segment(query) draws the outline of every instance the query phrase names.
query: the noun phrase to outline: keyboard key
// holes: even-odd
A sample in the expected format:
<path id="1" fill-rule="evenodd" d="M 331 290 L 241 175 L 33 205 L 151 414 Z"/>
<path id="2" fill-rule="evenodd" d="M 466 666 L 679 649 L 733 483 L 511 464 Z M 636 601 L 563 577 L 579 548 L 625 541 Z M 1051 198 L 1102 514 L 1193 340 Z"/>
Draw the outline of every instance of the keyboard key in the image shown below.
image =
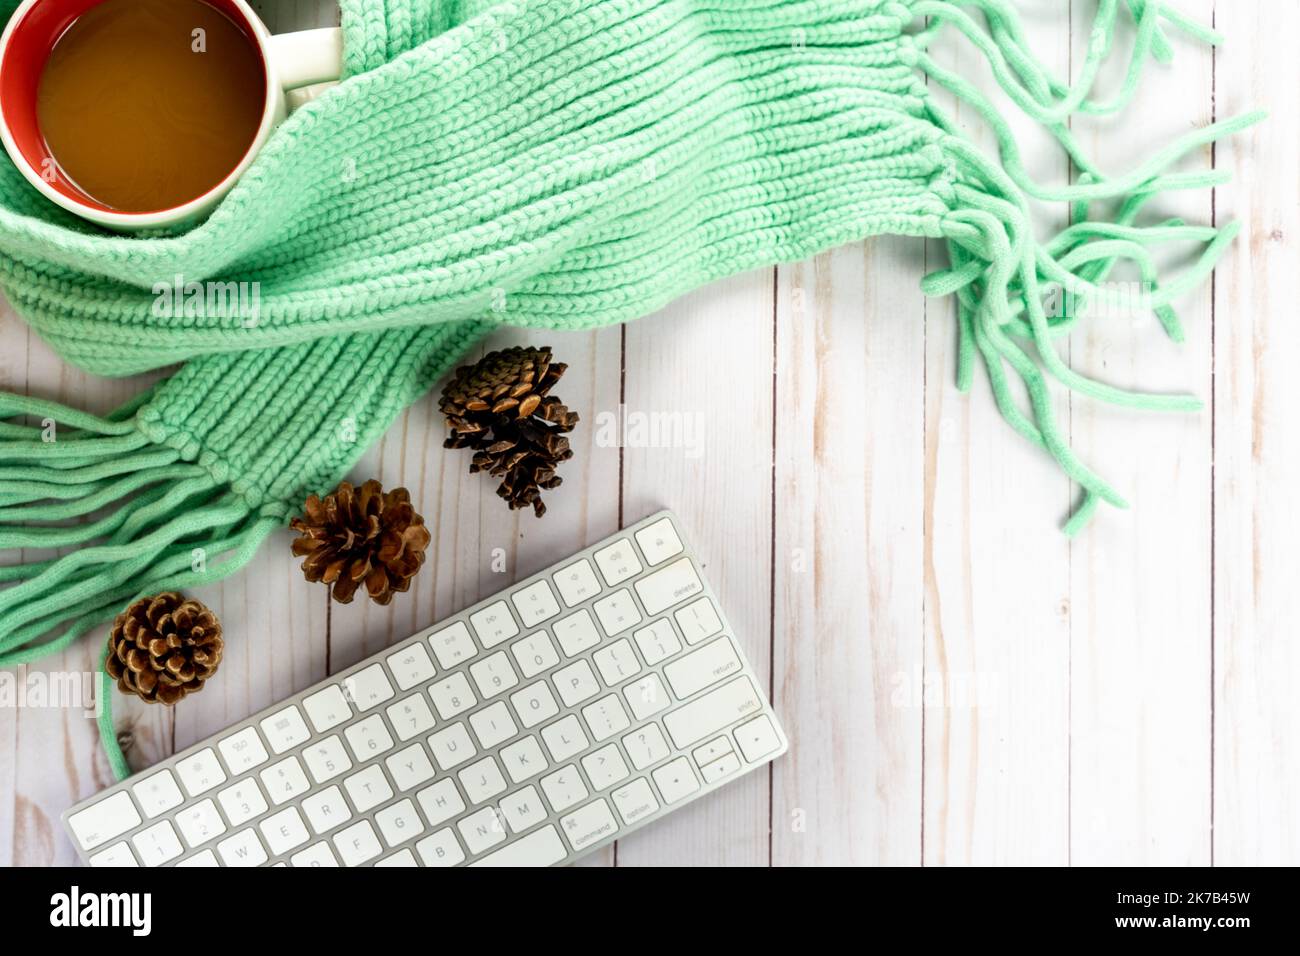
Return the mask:
<path id="1" fill-rule="evenodd" d="M 556 622 L 551 627 L 566 657 L 574 657 L 586 650 L 596 646 L 600 643 L 601 637 L 587 609 L 585 608 Z"/>
<path id="2" fill-rule="evenodd" d="M 587 749 L 590 744 L 582 725 L 576 715 L 569 715 L 540 731 L 554 762 L 561 762 L 570 757 Z"/>
<path id="3" fill-rule="evenodd" d="M 357 812 L 363 813 L 385 802 L 393 796 L 393 792 L 379 765 L 372 765 L 344 779 L 343 785 Z"/>
<path id="4" fill-rule="evenodd" d="M 315 834 L 323 834 L 346 822 L 352 815 L 338 786 L 332 786 L 304 799 L 301 806 Z"/>
<path id="5" fill-rule="evenodd" d="M 282 804 L 309 790 L 309 785 L 302 767 L 297 758 L 291 756 L 261 771 L 260 777 L 272 802 L 277 805 Z"/>
<path id="6" fill-rule="evenodd" d="M 375 822 L 378 826 L 385 842 L 392 848 L 423 833 L 424 826 L 411 800 L 405 799 L 378 812 L 375 816 Z"/>
<path id="7" fill-rule="evenodd" d="M 638 574 L 643 570 L 629 539 L 622 538 L 595 552 L 593 556 L 607 585 L 612 587 Z"/>
<path id="8" fill-rule="evenodd" d="M 358 762 L 363 763 L 392 749 L 394 742 L 380 714 L 374 714 L 346 728 L 344 734 L 352 753 Z"/>
<path id="9" fill-rule="evenodd" d="M 339 867 L 338 861 L 328 843 L 320 842 L 300 851 L 289 859 L 292 867 Z"/>
<path id="10" fill-rule="evenodd" d="M 545 770 L 548 764 L 536 737 L 528 736 L 503 749 L 500 756 L 512 781 L 517 784 Z"/>
<path id="11" fill-rule="evenodd" d="M 644 628 L 636 630 L 633 636 L 647 665 L 652 667 L 681 651 L 681 645 L 671 624 L 666 618 L 660 618 Z"/>
<path id="12" fill-rule="evenodd" d="M 470 672 L 478 689 L 481 699 L 487 700 L 517 685 L 518 678 L 505 651 L 500 651 L 470 665 Z"/>
<path id="13" fill-rule="evenodd" d="M 581 709 L 583 718 L 592 735 L 597 742 L 605 740 L 626 729 L 631 725 L 618 696 L 613 693 Z"/>
<path id="14" fill-rule="evenodd" d="M 552 577 L 566 606 L 571 608 L 598 594 L 601 588 L 590 562 L 584 558 L 555 573 Z"/>
<path id="15" fill-rule="evenodd" d="M 440 769 L 446 771 L 458 766 L 476 755 L 477 751 L 463 723 L 457 723 L 427 738 L 429 747 Z"/>
<path id="16" fill-rule="evenodd" d="M 205 799 L 199 803 L 183 808 L 174 819 L 189 847 L 195 848 L 201 844 L 225 832 L 226 828 L 215 805 L 211 799 Z"/>
<path id="17" fill-rule="evenodd" d="M 435 771 L 423 744 L 416 743 L 387 758 L 385 762 L 395 786 L 404 792 L 435 777 Z"/>
<path id="18" fill-rule="evenodd" d="M 737 754 L 731 753 L 700 767 L 700 772 L 706 784 L 710 785 L 715 783 L 727 776 L 740 770 L 742 765 Z"/>
<path id="19" fill-rule="evenodd" d="M 429 686 L 428 692 L 441 719 L 447 720 L 473 707 L 477 702 L 466 676 L 463 672 L 457 672 Z"/>
<path id="20" fill-rule="evenodd" d="M 510 701 L 525 729 L 531 729 L 558 714 L 559 709 L 547 683 L 543 679 L 511 695 Z"/>
<path id="21" fill-rule="evenodd" d="M 666 709 L 670 705 L 671 700 L 660 679 L 659 674 L 652 674 L 626 687 L 623 692 L 636 720 L 641 721 Z"/>
<path id="22" fill-rule="evenodd" d="M 382 665 L 375 663 L 345 678 L 342 684 L 348 698 L 361 713 L 369 710 L 393 698 L 395 693 L 383 669 Z"/>
<path id="23" fill-rule="evenodd" d="M 703 585 L 690 558 L 681 558 L 636 581 L 634 586 L 648 615 L 656 615 L 672 606 L 703 592 Z"/>
<path id="24" fill-rule="evenodd" d="M 251 828 L 236 833 L 217 844 L 217 852 L 227 867 L 256 867 L 267 861 L 268 857 L 255 831 Z"/>
<path id="25" fill-rule="evenodd" d="M 772 722 L 766 715 L 762 715 L 736 728 L 734 733 L 745 760 L 752 763 L 780 749 L 780 741 Z"/>
<path id="26" fill-rule="evenodd" d="M 493 757 L 487 756 L 461 770 L 458 775 L 466 796 L 472 804 L 482 803 L 504 792 L 508 787 L 498 764 Z"/>
<path id="27" fill-rule="evenodd" d="M 227 778 L 221 767 L 214 751 L 209 747 L 182 760 L 175 765 L 176 773 L 189 796 L 197 796 L 224 782 Z"/>
<path id="28" fill-rule="evenodd" d="M 560 605 L 547 581 L 540 580 L 512 594 L 511 599 L 524 628 L 534 628 L 558 614 L 560 610 Z"/>
<path id="29" fill-rule="evenodd" d="M 344 865 L 350 867 L 358 866 L 380 855 L 382 847 L 369 821 L 362 820 L 341 831 L 333 837 L 333 842 Z"/>
<path id="30" fill-rule="evenodd" d="M 554 673 L 553 679 L 556 687 L 566 707 L 572 707 L 595 696 L 601 688 L 587 660 L 580 660 Z"/>
<path id="31" fill-rule="evenodd" d="M 722 628 L 722 623 L 712 602 L 708 597 L 703 597 L 674 612 L 674 616 L 683 637 L 689 645 L 693 645 L 720 632 Z"/>
<path id="32" fill-rule="evenodd" d="M 552 642 L 545 631 L 540 631 L 511 645 L 511 649 L 522 675 L 526 679 L 531 678 L 559 664 L 559 657 Z"/>
<path id="33" fill-rule="evenodd" d="M 605 634 L 611 637 L 615 636 L 640 623 L 643 619 L 629 590 L 623 588 L 597 601 L 593 606 Z"/>
<path id="34" fill-rule="evenodd" d="M 610 794 L 617 810 L 625 825 L 630 826 L 658 811 L 659 804 L 647 780 L 642 777 L 625 786 L 617 789 Z"/>
<path id="35" fill-rule="evenodd" d="M 514 736 L 519 731 L 505 702 L 498 702 L 480 710 L 470 716 L 469 721 L 482 749 L 489 750 Z"/>
<path id="36" fill-rule="evenodd" d="M 232 774 L 238 775 L 256 768 L 268 760 L 269 756 L 255 728 L 248 727 L 218 742 L 218 748 Z"/>
<path id="37" fill-rule="evenodd" d="M 618 825 L 608 804 L 604 799 L 599 799 L 560 819 L 560 823 L 566 837 L 576 853 L 612 835 L 617 830 Z"/>
<path id="38" fill-rule="evenodd" d="M 418 867 L 419 865 L 414 856 L 409 849 L 403 849 L 396 854 L 378 861 L 373 865 L 376 867 Z"/>
<path id="39" fill-rule="evenodd" d="M 316 732 L 320 733 L 346 722 L 353 714 L 342 688 L 338 685 L 330 685 L 304 699 L 302 705 Z"/>
<path id="40" fill-rule="evenodd" d="M 181 843 L 171 823 L 166 819 L 139 832 L 131 839 L 139 858 L 144 866 L 159 866 L 180 856 L 184 852 Z"/>
<path id="41" fill-rule="evenodd" d="M 634 536 L 648 564 L 652 567 L 656 566 L 683 552 L 683 546 L 671 519 L 665 517 L 637 531 Z"/>
<path id="42" fill-rule="evenodd" d="M 622 744 L 636 770 L 642 770 L 668 757 L 670 753 L 670 749 L 658 725 L 653 723 L 622 737 Z"/>
<path id="43" fill-rule="evenodd" d="M 386 657 L 386 661 L 399 690 L 405 691 L 429 681 L 435 674 L 435 668 L 424 646 L 418 643 L 414 643 Z"/>
<path id="44" fill-rule="evenodd" d="M 489 649 L 504 641 L 516 636 L 519 632 L 519 628 L 505 601 L 498 601 L 470 615 L 470 623 L 484 649 Z"/>
<path id="45" fill-rule="evenodd" d="M 547 811 L 543 802 L 535 787 L 529 786 L 521 790 L 503 797 L 500 803 L 500 810 L 512 832 L 516 834 L 523 832 L 546 818 Z"/>
<path id="46" fill-rule="evenodd" d="M 168 770 L 163 770 L 148 777 L 131 788 L 141 809 L 148 819 L 181 805 L 184 799 L 172 773 Z"/>
<path id="47" fill-rule="evenodd" d="M 417 794 L 419 804 L 431 826 L 436 826 L 459 815 L 467 808 L 453 781 L 449 778 L 445 778 Z"/>
<path id="48" fill-rule="evenodd" d="M 652 775 L 665 802 L 671 804 L 682 799 L 700 788 L 689 760 L 685 757 L 678 758 L 653 771 Z"/>
<path id="49" fill-rule="evenodd" d="M 304 749 L 302 756 L 314 781 L 319 784 L 331 779 L 351 769 L 353 765 L 345 750 L 341 739 L 336 734 L 310 745 Z"/>
<path id="50" fill-rule="evenodd" d="M 559 813 L 578 803 L 587 797 L 589 793 L 576 766 L 571 764 L 541 779 L 541 786 L 554 812 Z"/>
<path id="51" fill-rule="evenodd" d="M 486 807 L 459 821 L 458 828 L 467 848 L 472 855 L 477 854 L 507 839 L 506 827 L 494 807 Z"/>
<path id="52" fill-rule="evenodd" d="M 268 807 L 266 800 L 254 779 L 247 778 L 219 792 L 217 798 L 227 819 L 232 826 L 239 826 L 259 816 L 267 811 Z"/>
<path id="53" fill-rule="evenodd" d="M 748 677 L 740 676 L 666 715 L 663 720 L 668 733 L 679 748 L 684 749 L 717 733 L 734 722 L 762 708 L 761 699 Z"/>
<path id="54" fill-rule="evenodd" d="M 624 638 L 596 652 L 592 658 L 606 685 L 612 687 L 636 675 L 642 668 L 629 641 Z"/>
<path id="55" fill-rule="evenodd" d="M 452 829 L 448 827 L 423 839 L 417 843 L 415 848 L 422 862 L 429 867 L 449 867 L 457 865 L 465 859 L 464 853 Z"/>
<path id="56" fill-rule="evenodd" d="M 407 741 L 432 729 L 436 721 L 423 695 L 416 694 L 406 698 L 387 708 L 386 713 L 390 722 L 401 741 Z"/>
<path id="57" fill-rule="evenodd" d="M 274 754 L 282 754 L 309 739 L 310 733 L 297 706 L 291 706 L 262 720 L 260 725 L 262 731 Z"/>
<path id="58" fill-rule="evenodd" d="M 440 666 L 445 670 L 450 669 L 465 661 L 472 659 L 477 653 L 477 648 L 466 624 L 462 620 L 436 632 L 427 639 L 432 648 Z"/>
<path id="59" fill-rule="evenodd" d="M 728 736 L 724 734 L 692 750 L 692 756 L 698 765 L 702 766 L 734 751 Z"/>
<path id="60" fill-rule="evenodd" d="M 543 867 L 552 865 L 564 859 L 568 854 L 554 826 L 546 826 L 514 843 L 482 858 L 471 865 L 489 867 Z"/>
<path id="61" fill-rule="evenodd" d="M 664 674 L 678 699 L 684 700 L 716 682 L 741 671 L 743 667 L 732 643 L 727 637 L 721 637 L 667 664 L 664 669 Z"/>
<path id="62" fill-rule="evenodd" d="M 288 807 L 262 821 L 258 826 L 269 848 L 271 855 L 278 856 L 307 842 L 311 838 L 296 807 Z"/>
<path id="63" fill-rule="evenodd" d="M 210 850 L 205 849 L 199 853 L 177 862 L 176 867 L 219 867 L 220 865 L 214 853 Z"/>
<path id="64" fill-rule="evenodd" d="M 592 785 L 597 791 L 605 789 L 627 778 L 630 773 L 617 746 L 612 743 L 582 758 L 582 764 Z"/>
<path id="65" fill-rule="evenodd" d="M 89 857 L 88 862 L 90 866 L 100 868 L 140 867 L 126 841 L 120 841 Z M 176 865 L 187 865 L 184 861 Z"/>

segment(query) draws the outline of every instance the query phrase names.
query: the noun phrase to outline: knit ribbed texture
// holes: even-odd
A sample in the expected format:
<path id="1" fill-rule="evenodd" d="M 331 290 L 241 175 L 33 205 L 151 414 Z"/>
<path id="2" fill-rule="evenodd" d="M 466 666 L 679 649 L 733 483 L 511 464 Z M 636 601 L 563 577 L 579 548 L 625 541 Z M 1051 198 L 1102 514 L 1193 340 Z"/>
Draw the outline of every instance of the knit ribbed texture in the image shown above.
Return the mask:
<path id="1" fill-rule="evenodd" d="M 103 420 L 37 401 L 0 395 L 0 418 L 31 414 L 68 423 L 53 446 L 30 424 L 0 422 L 0 547 L 80 546 L 66 558 L 0 568 L 0 630 L 0 664 L 29 659 L 66 643 L 140 594 L 190 586 L 232 573 L 311 491 L 328 491 L 396 416 L 493 325 L 578 329 L 636 318 L 715 278 L 808 255 L 881 233 L 945 239 L 951 266 L 925 279 L 928 293 L 958 298 L 959 386 L 967 388 L 980 358 L 1009 424 L 1051 454 L 1083 488 L 1074 532 L 1102 501 L 1124 500 L 1073 455 L 1055 423 L 1048 381 L 1121 405 L 1192 408 L 1187 398 L 1135 395 L 1082 378 L 1063 364 L 1053 344 L 1076 316 L 1047 317 L 1041 299 L 1050 286 L 1093 295 L 1120 261 L 1132 261 L 1157 290 L 1152 304 L 1171 336 L 1181 335 L 1170 302 L 1206 274 L 1234 230 L 1136 222 L 1142 205 L 1161 189 L 1214 185 L 1221 177 L 1165 173 L 1178 156 L 1257 119 L 1253 116 L 1192 133 L 1131 173 L 1108 177 L 1080 151 L 1068 124 L 1071 113 L 1113 113 L 1132 95 L 1146 61 L 1169 59 L 1168 25 L 1214 43 L 1216 38 L 1155 0 L 1099 0 L 1097 26 L 1077 83 L 1058 83 L 1036 61 L 1007 0 L 508 0 L 343 0 L 346 81 L 290 116 L 210 219 L 176 236 L 110 236 L 45 202 L 8 162 L 0 162 L 0 290 L 66 360 L 99 374 L 124 375 L 184 361 L 183 367 L 136 403 Z M 1013 102 L 1052 133 L 1081 174 L 1073 186 L 1046 188 L 1028 179 L 1006 123 L 976 89 L 930 60 L 928 46 L 941 30 L 962 32 L 985 56 Z M 202 308 L 158 309 L 160 290 L 209 281 L 256 284 L 256 313 L 207 301 Z M 1118 22 L 1128 16 L 1136 27 L 1131 69 L 1116 103 L 1094 102 L 1090 90 Z M 946 86 L 991 124 L 1001 147 L 997 159 L 975 151 L 935 104 L 926 82 Z M 1202 243 L 1203 258 L 1176 282 L 1158 285 L 1149 249 L 1170 240 Z M 1030 198 L 1074 202 L 1074 226 L 1041 244 L 1030 230 Z M 1092 202 L 1121 200 L 1112 222 L 1090 220 Z M 1024 382 L 1027 408 L 1008 379 Z"/>

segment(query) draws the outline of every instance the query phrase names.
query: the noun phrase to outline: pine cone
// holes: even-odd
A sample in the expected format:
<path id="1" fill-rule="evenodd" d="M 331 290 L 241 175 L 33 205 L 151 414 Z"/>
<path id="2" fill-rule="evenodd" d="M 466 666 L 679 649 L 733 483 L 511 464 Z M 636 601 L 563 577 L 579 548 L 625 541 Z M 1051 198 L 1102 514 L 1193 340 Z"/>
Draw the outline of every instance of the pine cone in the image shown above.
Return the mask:
<path id="1" fill-rule="evenodd" d="M 305 503 L 306 518 L 294 518 L 290 526 L 301 535 L 292 544 L 293 555 L 306 557 L 301 568 L 308 581 L 332 584 L 332 598 L 347 605 L 363 581 L 370 598 L 379 605 L 389 605 L 395 593 L 406 592 L 425 559 L 425 551 L 431 539 L 422 517 L 414 511 L 405 487 L 384 494 L 381 484 L 372 478 L 357 489 L 346 481 L 323 500 L 312 494 Z"/>
<path id="2" fill-rule="evenodd" d="M 106 669 L 123 693 L 137 695 L 145 701 L 173 704 L 188 694 L 201 690 L 206 680 L 214 675 L 221 660 L 224 646 L 220 624 L 213 612 L 201 603 L 174 591 L 138 600 L 117 616 L 110 632 Z"/>
<path id="3" fill-rule="evenodd" d="M 472 448 L 475 452 L 470 469 L 471 473 L 483 471 L 503 479 L 497 491 L 513 511 L 531 505 L 538 518 L 546 511 L 540 492 L 558 487 L 563 481 L 556 473 L 556 466 L 574 455 L 564 434 L 573 430 L 580 417 L 565 407 L 559 398 L 547 395 L 568 367 L 551 361 L 551 349 L 514 347 L 489 354 L 473 366 L 460 367 L 442 393 L 440 408 L 448 420 L 449 436 L 444 443 L 445 448 Z"/>

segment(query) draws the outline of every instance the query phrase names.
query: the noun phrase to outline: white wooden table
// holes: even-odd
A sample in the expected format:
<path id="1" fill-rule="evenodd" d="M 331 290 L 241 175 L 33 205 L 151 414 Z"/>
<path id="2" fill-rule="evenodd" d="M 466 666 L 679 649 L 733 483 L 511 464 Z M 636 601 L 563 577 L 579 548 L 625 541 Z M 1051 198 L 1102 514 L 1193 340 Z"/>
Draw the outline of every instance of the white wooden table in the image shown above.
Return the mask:
<path id="1" fill-rule="evenodd" d="M 1004 427 L 981 377 L 969 399 L 955 392 L 953 306 L 921 296 L 918 279 L 944 260 L 938 245 L 884 238 L 719 283 L 629 326 L 582 334 L 504 335 L 491 343 L 549 343 L 571 367 L 558 393 L 583 416 L 573 459 L 543 521 L 505 511 L 488 479 L 467 474 L 468 454 L 443 452 L 435 398 L 413 406 L 354 472 L 408 487 L 435 535 L 428 563 L 410 593 L 388 608 L 330 606 L 324 588 L 305 584 L 280 532 L 244 572 L 197 594 L 221 615 L 230 642 L 219 678 L 176 710 L 117 702 L 119 725 L 133 731 L 132 762 L 141 768 L 666 505 L 681 515 L 793 741 L 788 757 L 598 855 L 596 864 L 1239 864 L 1300 862 L 1300 709 L 1296 708 L 1300 459 L 1300 326 L 1293 314 L 1300 297 L 1300 6 L 1290 0 L 1184 0 L 1182 7 L 1229 37 L 1217 55 L 1179 38 L 1173 69 L 1154 67 L 1126 118 L 1075 127 L 1106 168 L 1121 169 L 1188 127 L 1260 106 L 1273 110 L 1271 122 L 1186 164 L 1233 169 L 1233 186 L 1162 200 L 1158 209 L 1197 222 L 1241 220 L 1246 229 L 1211 283 L 1180 304 L 1189 341 L 1173 347 L 1154 322 L 1083 327 L 1065 349 L 1073 365 L 1117 383 L 1200 393 L 1206 412 L 1182 417 L 1130 413 L 1062 396 L 1058 406 L 1075 448 L 1133 499 L 1133 512 L 1108 511 L 1073 543 L 1057 532 L 1074 492 L 1047 459 Z M 70 863 L 74 855 L 57 822 L 63 808 L 111 782 L 92 722 L 73 710 L 0 708 L 0 864 Z M 64 364 L 0 304 L 0 386 L 105 411 L 139 390 L 140 381 L 98 381 Z M 1077 58 L 1095 5 L 1089 0 L 1020 0 L 1041 55 L 1064 73 Z M 633 415 L 671 415 L 684 429 L 665 447 L 618 447 L 600 427 L 624 407 Z M 273 29 L 323 25 L 335 15 L 325 0 L 264 0 Z M 40 669 L 88 671 L 104 637 L 102 630 Z M 1038 176 L 1060 182 L 1066 165 L 1022 124 Z M 948 41 L 942 55 L 992 85 L 970 48 Z"/>

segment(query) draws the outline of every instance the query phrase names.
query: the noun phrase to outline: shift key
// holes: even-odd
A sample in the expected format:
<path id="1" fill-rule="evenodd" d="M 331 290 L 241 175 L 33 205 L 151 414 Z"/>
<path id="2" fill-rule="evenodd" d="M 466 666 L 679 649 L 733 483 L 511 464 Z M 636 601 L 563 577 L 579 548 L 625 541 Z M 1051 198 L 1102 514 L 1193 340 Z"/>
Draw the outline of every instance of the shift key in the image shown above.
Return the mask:
<path id="1" fill-rule="evenodd" d="M 635 587 L 648 615 L 653 616 L 668 608 L 702 592 L 703 586 L 690 558 L 684 557 L 635 582 Z"/>
<path id="2" fill-rule="evenodd" d="M 738 720 L 762 709 L 762 701 L 748 676 L 740 676 L 719 688 L 666 715 L 662 720 L 678 749 L 684 749 L 714 734 Z"/>

